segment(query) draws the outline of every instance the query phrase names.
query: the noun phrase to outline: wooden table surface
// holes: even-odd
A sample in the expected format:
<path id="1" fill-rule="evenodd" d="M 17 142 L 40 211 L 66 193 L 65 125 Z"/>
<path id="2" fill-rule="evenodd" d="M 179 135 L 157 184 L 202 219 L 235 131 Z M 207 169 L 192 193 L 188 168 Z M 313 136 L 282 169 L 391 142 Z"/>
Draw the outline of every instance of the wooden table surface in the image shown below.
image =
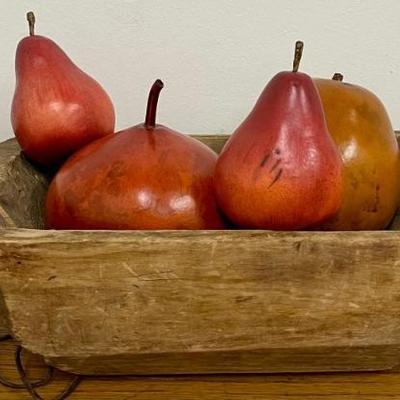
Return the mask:
<path id="1" fill-rule="evenodd" d="M 73 400 L 196 400 L 200 399 L 215 400 L 318 400 L 348 400 L 352 399 L 369 400 L 400 399 L 400 370 L 397 372 L 330 374 L 256 375 L 240 376 L 236 375 L 175 377 L 145 377 L 85 378 L 74 394 L 69 398 Z M 0 342 L 0 370 L 2 375 L 11 379 L 17 379 L 17 375 L 14 365 L 14 352 L 15 346 L 13 342 Z M 55 380 L 47 387 L 39 391 L 45 400 L 54 398 L 68 382 L 69 376 L 60 372 L 56 372 Z M 34 378 L 43 375 L 42 363 L 39 358 L 29 354 L 24 354 L 24 360 L 30 377 Z M 11 390 L 0 386 L 0 400 L 29 400 L 30 396 L 24 391 Z"/>

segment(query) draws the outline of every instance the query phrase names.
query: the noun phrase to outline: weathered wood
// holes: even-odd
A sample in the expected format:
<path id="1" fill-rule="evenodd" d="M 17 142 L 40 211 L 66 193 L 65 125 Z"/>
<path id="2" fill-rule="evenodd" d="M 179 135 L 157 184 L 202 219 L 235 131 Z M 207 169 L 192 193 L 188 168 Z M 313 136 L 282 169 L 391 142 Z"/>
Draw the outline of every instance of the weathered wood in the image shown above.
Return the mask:
<path id="1" fill-rule="evenodd" d="M 19 157 L 19 148 L 15 139 L 10 139 L 0 144 L 0 228 L 15 228 L 19 226 L 21 222 L 21 216 L 17 215 L 14 219 L 15 214 L 14 209 L 22 203 L 15 200 L 18 198 L 15 191 L 16 187 L 14 183 L 14 175 L 20 175 L 17 168 L 23 165 L 21 162 L 16 161 Z M 6 314 L 2 298 L 0 298 L 0 337 L 9 332 L 9 330 L 7 325 Z M 23 197 L 22 202 L 28 205 L 31 201 Z M 29 176 L 27 184 L 31 188 L 31 180 Z M 23 217 L 27 220 L 31 217 L 26 215 Z"/>
<path id="2" fill-rule="evenodd" d="M 132 232 L 82 232 L 23 230 L 5 230 L 0 232 L 0 288 L 8 308 L 14 336 L 33 352 L 44 355 L 48 362 L 64 370 L 87 374 L 138 374 L 234 372 L 265 372 L 370 370 L 389 369 L 400 362 L 400 232 L 296 233 L 252 231 Z"/>
<path id="3" fill-rule="evenodd" d="M 229 135 L 207 135 L 201 134 L 203 135 L 191 135 L 191 136 L 205 144 L 212 149 L 217 153 L 219 153 L 222 149 L 224 145 L 229 137 Z"/>
<path id="4" fill-rule="evenodd" d="M 3 300 L 1 297 L 1 291 L 0 294 L 0 337 L 10 332 L 9 325 L 7 320 L 6 315 L 7 312 L 2 300 Z"/>
<path id="5" fill-rule="evenodd" d="M 10 333 L 11 331 L 9 324 L 8 315 L 7 309 L 0 291 L 0 337 L 5 336 L 5 335 Z"/>
<path id="6" fill-rule="evenodd" d="M 43 204 L 48 185 L 48 180 L 44 173 L 30 164 L 25 158 L 20 155 L 19 148 L 14 138 L 0 144 L 0 227 L 37 228 L 39 229 L 43 227 L 43 220 L 42 216 Z"/>
<path id="7" fill-rule="evenodd" d="M 46 176 L 22 157 L 17 143 L 13 138 L 0 144 L 0 228 L 41 228 L 43 224 L 42 212 L 44 200 L 48 184 L 48 180 Z M 4 307 L 2 301 L 0 301 L 0 335 L 8 330 Z"/>

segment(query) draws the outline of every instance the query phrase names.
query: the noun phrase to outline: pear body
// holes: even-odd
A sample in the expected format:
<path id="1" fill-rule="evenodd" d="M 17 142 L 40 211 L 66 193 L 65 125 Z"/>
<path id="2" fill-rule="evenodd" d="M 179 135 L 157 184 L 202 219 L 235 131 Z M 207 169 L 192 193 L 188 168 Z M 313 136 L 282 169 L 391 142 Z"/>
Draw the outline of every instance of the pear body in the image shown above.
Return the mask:
<path id="1" fill-rule="evenodd" d="M 216 166 L 215 181 L 218 203 L 228 218 L 241 227 L 278 230 L 294 230 L 310 228 L 334 215 L 341 204 L 343 188 L 342 175 L 342 163 L 338 152 L 328 132 L 319 95 L 309 75 L 297 72 L 280 72 L 268 83 L 250 114 L 229 139 L 221 153 Z"/>
<path id="2" fill-rule="evenodd" d="M 223 224 L 216 205 L 213 184 L 213 177 L 217 156 L 211 149 L 194 139 L 169 129 L 161 125 L 148 129 L 143 125 L 139 125 L 95 141 L 73 155 L 61 168 L 50 185 L 46 203 L 46 224 L 47 228 L 66 229 L 213 229 L 223 228 Z"/>
<path id="3" fill-rule="evenodd" d="M 373 93 L 361 87 L 333 80 L 323 79 L 316 79 L 315 82 L 320 94 L 324 108 L 329 130 L 341 154 L 344 165 L 344 196 L 342 205 L 334 218 L 323 225 L 323 229 L 334 230 L 373 230 L 385 228 L 393 217 L 398 207 L 400 190 L 400 158 L 398 144 L 390 120 L 383 104 Z"/>
<path id="4" fill-rule="evenodd" d="M 77 67 L 57 44 L 48 38 L 41 36 L 30 36 L 21 40 L 16 50 L 16 84 L 11 113 L 11 120 L 15 135 L 25 155 L 34 162 L 45 165 L 59 164 L 75 151 L 94 140 L 114 132 L 115 117 L 113 105 L 108 95 L 97 82 Z"/>

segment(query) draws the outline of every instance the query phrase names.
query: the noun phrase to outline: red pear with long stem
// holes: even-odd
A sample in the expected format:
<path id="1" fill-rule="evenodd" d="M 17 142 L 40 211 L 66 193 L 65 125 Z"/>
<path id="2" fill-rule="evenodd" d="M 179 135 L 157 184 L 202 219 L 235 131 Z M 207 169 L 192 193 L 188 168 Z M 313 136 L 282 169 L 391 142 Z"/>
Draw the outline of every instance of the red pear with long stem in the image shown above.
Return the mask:
<path id="1" fill-rule="evenodd" d="M 222 210 L 233 222 L 242 227 L 278 230 L 295 230 L 311 228 L 333 216 L 341 205 L 343 192 L 342 162 L 338 151 L 328 131 L 320 98 L 312 80 L 309 76 L 298 71 L 303 48 L 302 42 L 297 42 L 293 70 L 289 72 L 280 72 L 268 83 L 250 114 L 233 134 L 222 150 L 216 167 L 215 182 L 218 202 Z"/>
<path id="2" fill-rule="evenodd" d="M 223 224 L 217 209 L 214 193 L 213 177 L 217 156 L 212 150 L 197 140 L 156 123 L 156 110 L 158 99 L 163 83 L 158 79 L 153 85 L 149 94 L 145 122 L 99 140 L 90 144 L 75 154 L 64 164 L 51 183 L 46 202 L 46 224 L 48 228 L 67 229 L 214 229 L 222 228 Z"/>
<path id="3" fill-rule="evenodd" d="M 34 15 L 31 11 L 27 16 L 29 24 L 30 35 L 21 40 L 17 48 L 15 61 L 16 77 L 16 87 L 12 104 L 11 119 L 15 135 L 25 155 L 34 162 L 48 166 L 60 163 L 77 150 L 96 139 L 114 132 L 115 118 L 114 109 L 110 98 L 101 86 L 92 78 L 78 68 L 55 42 L 43 36 L 35 35 L 34 29 L 35 19 Z"/>

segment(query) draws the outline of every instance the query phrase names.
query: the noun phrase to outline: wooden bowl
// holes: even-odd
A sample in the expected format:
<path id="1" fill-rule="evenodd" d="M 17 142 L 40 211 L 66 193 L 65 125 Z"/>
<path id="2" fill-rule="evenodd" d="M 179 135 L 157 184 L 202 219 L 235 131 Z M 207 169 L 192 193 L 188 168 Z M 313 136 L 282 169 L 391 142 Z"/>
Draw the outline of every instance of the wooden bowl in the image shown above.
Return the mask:
<path id="1" fill-rule="evenodd" d="M 19 148 L 13 139 L 0 144 L 0 221 L 4 228 L 0 232 L 0 314 L 8 331 L 30 351 L 43 355 L 48 363 L 63 370 L 84 374 L 143 374 L 230 373 L 380 370 L 389 369 L 400 363 L 400 234 L 396 219 L 388 231 L 366 232 L 283 232 L 234 230 L 228 231 L 55 231 L 42 229 L 42 208 L 50 175 L 34 167 L 19 155 Z M 195 136 L 211 147 L 219 151 L 227 136 Z"/>

